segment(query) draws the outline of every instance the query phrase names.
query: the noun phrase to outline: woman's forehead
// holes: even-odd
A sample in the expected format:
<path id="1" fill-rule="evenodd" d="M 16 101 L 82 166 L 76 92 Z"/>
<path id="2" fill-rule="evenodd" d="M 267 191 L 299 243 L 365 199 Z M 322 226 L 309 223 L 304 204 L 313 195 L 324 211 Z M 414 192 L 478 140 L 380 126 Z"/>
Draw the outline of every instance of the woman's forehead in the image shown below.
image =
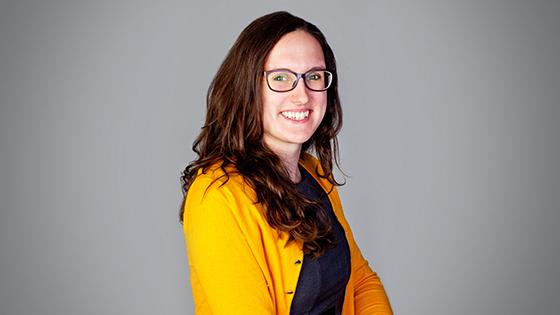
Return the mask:
<path id="1" fill-rule="evenodd" d="M 304 31 L 298 30 L 284 35 L 276 44 L 270 52 L 265 61 L 265 70 L 284 68 L 299 72 L 304 72 L 312 68 L 324 68 L 325 64 L 323 51 L 319 42 L 311 35 Z"/>

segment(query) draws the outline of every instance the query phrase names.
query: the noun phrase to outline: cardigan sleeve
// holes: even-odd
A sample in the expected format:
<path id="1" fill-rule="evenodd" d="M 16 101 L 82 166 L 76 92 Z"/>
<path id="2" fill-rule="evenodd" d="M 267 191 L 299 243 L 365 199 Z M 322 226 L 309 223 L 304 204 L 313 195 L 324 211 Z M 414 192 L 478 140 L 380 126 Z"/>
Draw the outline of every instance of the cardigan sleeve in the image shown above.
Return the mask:
<path id="1" fill-rule="evenodd" d="M 386 315 L 393 314 L 391 308 L 390 304 L 382 283 L 378 275 L 370 267 L 366 259 L 365 260 L 356 244 L 351 246 L 353 253 L 352 258 L 356 261 L 352 265 L 352 271 L 355 275 L 354 286 L 354 301 L 356 314 L 388 314 Z M 355 243 L 353 239 L 351 241 Z"/>
<path id="2" fill-rule="evenodd" d="M 339 219 L 345 229 L 351 253 L 352 283 L 354 306 L 354 312 L 358 315 L 389 315 L 393 314 L 388 298 L 382 283 L 377 273 L 372 270 L 368 262 L 363 256 L 355 240 L 351 229 L 341 209 L 339 213 Z M 333 192 L 337 202 L 340 206 L 340 200 L 335 188 Z"/>
<path id="3" fill-rule="evenodd" d="M 184 221 L 183 225 L 186 242 L 196 314 L 274 314 L 276 310 L 265 279 L 247 241 L 246 236 L 240 226 L 235 214 L 236 208 L 235 200 L 228 190 L 209 179 L 197 179 L 190 187 L 185 204 Z"/>

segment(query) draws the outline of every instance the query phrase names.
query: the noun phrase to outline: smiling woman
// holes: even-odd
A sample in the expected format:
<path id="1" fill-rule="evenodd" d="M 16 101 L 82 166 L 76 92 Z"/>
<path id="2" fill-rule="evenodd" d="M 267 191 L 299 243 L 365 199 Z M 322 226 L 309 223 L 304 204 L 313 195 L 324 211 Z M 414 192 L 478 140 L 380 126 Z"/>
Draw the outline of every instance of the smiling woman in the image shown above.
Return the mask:
<path id="1" fill-rule="evenodd" d="M 340 185 L 333 177 L 333 161 L 337 164 L 337 136 L 342 124 L 342 112 L 337 89 L 337 73 L 334 55 L 324 36 L 316 26 L 286 12 L 276 12 L 257 19 L 244 29 L 231 49 L 213 80 L 208 91 L 206 121 L 192 148 L 199 157 L 187 166 L 182 176 L 185 198 L 180 217 L 184 227 L 196 314 L 393 314 L 379 277 L 371 269 L 358 248 L 343 213 L 336 187 Z"/>

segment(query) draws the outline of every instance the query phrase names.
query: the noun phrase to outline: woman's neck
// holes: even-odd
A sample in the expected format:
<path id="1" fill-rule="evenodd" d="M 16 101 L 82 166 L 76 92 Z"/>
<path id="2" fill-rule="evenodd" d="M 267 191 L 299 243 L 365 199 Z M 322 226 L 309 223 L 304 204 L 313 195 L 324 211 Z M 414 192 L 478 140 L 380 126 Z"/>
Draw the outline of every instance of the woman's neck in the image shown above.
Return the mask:
<path id="1" fill-rule="evenodd" d="M 267 145 L 280 159 L 284 167 L 288 173 L 290 180 L 294 183 L 299 183 L 301 180 L 301 174 L 298 165 L 301 149 L 301 145 L 286 147 L 288 146 L 275 146 L 270 144 L 272 143 L 267 143 Z"/>
<path id="2" fill-rule="evenodd" d="M 291 156 L 287 158 L 285 158 L 279 155 L 282 162 L 289 175 L 290 179 L 293 183 L 299 183 L 301 180 L 301 173 L 298 166 L 299 156 L 299 152 L 297 156 L 298 157 Z"/>

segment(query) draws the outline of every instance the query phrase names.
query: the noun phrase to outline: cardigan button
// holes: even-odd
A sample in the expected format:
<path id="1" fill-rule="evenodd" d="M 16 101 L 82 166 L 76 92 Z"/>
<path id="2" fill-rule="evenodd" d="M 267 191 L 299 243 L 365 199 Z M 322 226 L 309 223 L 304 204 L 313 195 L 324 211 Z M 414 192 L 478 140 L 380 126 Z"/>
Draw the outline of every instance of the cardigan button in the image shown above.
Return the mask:
<path id="1" fill-rule="evenodd" d="M 292 294 L 295 292 L 291 290 L 290 290 L 285 293 L 287 294 Z"/>
<path id="2" fill-rule="evenodd" d="M 301 260 L 300 261 L 299 259 L 294 262 L 297 266 L 298 265 L 302 263 Z"/>

